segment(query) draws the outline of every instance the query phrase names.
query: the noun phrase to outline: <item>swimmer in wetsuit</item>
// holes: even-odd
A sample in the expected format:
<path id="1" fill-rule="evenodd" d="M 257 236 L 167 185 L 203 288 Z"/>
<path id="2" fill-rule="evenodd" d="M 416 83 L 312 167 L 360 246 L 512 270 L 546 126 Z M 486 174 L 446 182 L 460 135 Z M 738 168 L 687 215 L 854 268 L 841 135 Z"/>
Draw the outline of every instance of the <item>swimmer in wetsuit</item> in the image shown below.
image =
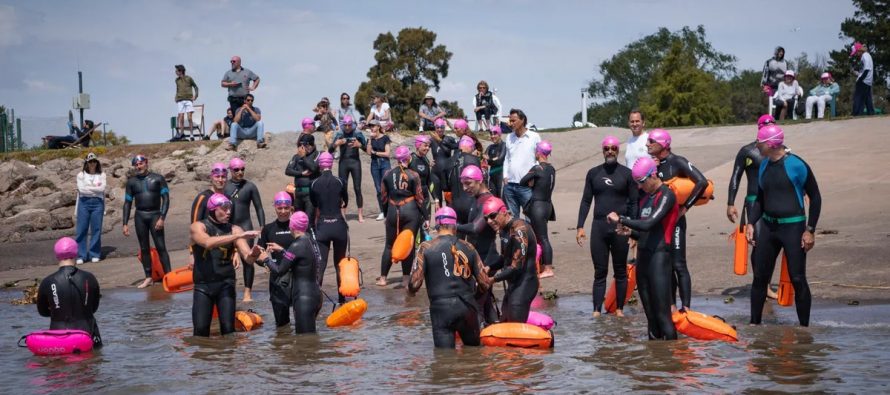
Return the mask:
<path id="1" fill-rule="evenodd" d="M 333 261 L 338 289 L 338 303 L 345 303 L 347 299 L 339 291 L 340 280 L 339 273 L 339 262 L 346 257 L 348 244 L 348 226 L 341 210 L 346 207 L 348 200 L 348 194 L 346 183 L 340 178 L 333 176 L 331 169 L 334 159 L 330 153 L 322 153 L 317 160 L 322 174 L 311 183 L 310 194 L 313 206 L 317 209 L 317 221 L 314 227 L 316 240 L 320 251 L 321 263 L 319 270 L 319 285 L 322 285 L 324 275 L 327 265 L 329 252 L 333 246 Z"/>
<path id="2" fill-rule="evenodd" d="M 246 241 L 255 238 L 259 235 L 260 231 L 244 231 L 239 226 L 229 223 L 232 207 L 231 201 L 223 194 L 213 194 L 208 200 L 206 206 L 208 214 L 206 219 L 191 224 L 190 233 L 193 246 L 194 264 L 192 265 L 194 286 L 192 315 L 194 336 L 206 337 L 210 336 L 210 327 L 214 307 L 218 309 L 221 334 L 225 335 L 234 332 L 235 308 L 235 271 L 238 265 L 233 259 L 234 254 L 239 253 L 245 263 L 252 264 L 260 254 L 260 248 L 256 245 L 252 250 Z"/>
<path id="3" fill-rule="evenodd" d="M 555 220 L 555 211 L 551 199 L 552 193 L 555 186 L 556 169 L 546 161 L 552 150 L 552 146 L 547 140 L 537 143 L 535 153 L 537 162 L 519 182 L 519 185 L 531 188 L 532 192 L 531 197 L 523 211 L 527 214 L 535 234 L 536 239 L 542 250 L 541 262 L 541 271 L 539 278 L 553 277 L 553 251 L 549 240 L 547 223 Z"/>
<path id="4" fill-rule="evenodd" d="M 663 129 L 656 129 L 649 132 L 647 143 L 648 152 L 658 160 L 658 176 L 661 180 L 666 182 L 676 177 L 689 178 L 695 185 L 689 196 L 685 202 L 677 202 L 679 209 L 679 216 L 672 240 L 672 257 L 674 277 L 672 281 L 673 294 L 676 296 L 678 288 L 681 302 L 684 307 L 690 307 L 692 290 L 692 284 L 686 258 L 686 235 L 687 223 L 685 215 L 688 210 L 692 208 L 704 192 L 708 185 L 706 177 L 684 157 L 673 154 L 671 150 L 671 135 Z"/>
<path id="5" fill-rule="evenodd" d="M 193 200 L 190 210 L 190 223 L 194 223 L 206 219 L 208 215 L 206 207 L 208 199 L 215 193 L 224 194 L 224 190 L 228 179 L 228 170 L 226 165 L 221 162 L 217 162 L 211 165 L 210 178 L 210 188 L 199 193 Z M 189 266 L 194 264 L 193 246 L 189 245 Z"/>
<path id="6" fill-rule="evenodd" d="M 475 203 L 473 197 L 465 192 L 462 187 L 460 177 L 465 168 L 472 165 L 481 168 L 481 162 L 478 156 L 473 153 L 475 149 L 474 140 L 465 134 L 459 141 L 459 151 L 454 154 L 451 158 L 452 166 L 448 175 L 448 179 L 449 189 L 451 193 L 451 206 L 457 214 L 459 224 L 468 223 L 468 218 L 470 209 Z M 462 239 L 466 239 L 466 235 L 458 230 L 458 237 Z"/>
<path id="7" fill-rule="evenodd" d="M 352 182 L 355 195 L 359 222 L 363 222 L 363 198 L 361 189 L 362 171 L 361 162 L 359 152 L 367 150 L 367 140 L 362 132 L 355 130 L 355 122 L 351 116 L 348 115 L 343 118 L 342 130 L 337 132 L 333 138 L 333 144 L 329 147 L 328 152 L 332 153 L 339 148 L 338 176 L 342 181 L 345 186 L 351 176 Z M 344 218 L 346 208 L 344 205 L 342 208 Z"/>
<path id="8" fill-rule="evenodd" d="M 265 215 L 259 191 L 255 184 L 245 179 L 245 163 L 239 158 L 232 158 L 229 163 L 229 169 L 233 176 L 226 184 L 224 188 L 225 195 L 229 197 L 233 204 L 231 223 L 240 227 L 246 231 L 254 229 L 251 218 L 250 209 L 252 205 L 256 212 L 258 228 L 265 223 Z M 251 291 L 255 276 L 253 264 L 243 264 L 243 270 L 245 289 L 243 299 L 244 303 L 252 301 Z M 253 246 L 253 239 L 247 243 Z M 235 259 L 239 259 L 236 254 Z"/>
<path id="9" fill-rule="evenodd" d="M 536 243 L 535 235 L 530 225 L 523 220 L 513 218 L 503 201 L 499 198 L 491 197 L 483 206 L 483 213 L 489 226 L 494 230 L 500 232 L 501 252 L 504 262 L 504 268 L 491 278 L 492 282 L 506 281 L 507 287 L 502 304 L 502 311 L 501 322 L 517 322 L 526 323 L 531 303 L 538 291 L 539 283 L 534 251 Z"/>
<path id="10" fill-rule="evenodd" d="M 483 173 L 481 169 L 473 164 L 465 167 L 460 177 L 463 190 L 475 199 L 475 203 L 471 208 L 468 216 L 469 222 L 465 224 L 457 224 L 457 231 L 467 236 L 466 241 L 473 245 L 486 267 L 487 273 L 494 274 L 499 268 L 503 267 L 503 259 L 497 250 L 497 233 L 487 223 L 483 213 L 483 206 L 493 195 L 488 189 L 487 185 L 483 180 Z M 482 309 L 481 313 L 485 324 L 497 323 L 498 317 L 494 303 L 494 296 L 490 288 L 485 292 L 477 295 L 476 302 Z"/>
<path id="11" fill-rule="evenodd" d="M 283 250 L 293 242 L 294 238 L 289 228 L 290 217 L 293 213 L 292 198 L 290 194 L 285 191 L 281 191 L 275 194 L 274 201 L 276 220 L 265 225 L 262 229 L 257 244 L 261 248 L 268 251 L 271 258 L 277 262 L 281 262 L 283 255 Z M 289 275 L 280 276 L 270 273 L 269 280 L 269 291 L 271 304 L 277 328 L 291 323 L 289 310 L 291 306 L 291 279 Z M 263 266 L 263 260 L 257 260 L 257 264 Z"/>
<path id="12" fill-rule="evenodd" d="M 78 254 L 76 241 L 68 237 L 63 237 L 54 244 L 54 251 L 59 263 L 59 270 L 43 279 L 38 289 L 36 306 L 40 315 L 51 318 L 50 330 L 65 329 L 71 329 L 82 330 L 90 334 L 93 341 L 94 348 L 102 347 L 102 340 L 94 314 L 98 309 L 101 296 L 98 282 L 92 274 L 76 267 L 75 260 Z"/>
<path id="13" fill-rule="evenodd" d="M 671 308 L 673 300 L 671 285 L 672 271 L 671 258 L 669 250 L 679 211 L 673 191 L 656 176 L 657 164 L 650 158 L 642 157 L 633 165 L 632 176 L 646 195 L 641 200 L 639 219 L 635 219 L 612 212 L 607 215 L 607 221 L 611 224 L 618 224 L 618 233 L 632 237 L 638 241 L 637 272 L 637 287 L 648 323 L 648 336 L 650 340 L 677 340 L 677 332 L 671 317 Z"/>
<path id="14" fill-rule="evenodd" d="M 436 201 L 436 207 L 440 206 L 444 203 L 443 196 L 443 192 L 448 191 L 450 187 L 447 182 L 448 178 L 447 175 L 450 168 L 451 170 L 451 161 L 452 151 L 458 148 L 457 142 L 453 137 L 445 135 L 446 126 L 446 122 L 443 118 L 439 118 L 434 123 L 435 131 L 429 134 L 431 139 L 430 144 L 430 151 L 432 152 L 433 168 L 433 181 L 434 187 L 433 192 L 433 196 Z"/>
<path id="15" fill-rule="evenodd" d="M 381 274 L 375 283 L 379 286 L 386 286 L 386 279 L 392 264 L 392 246 L 399 233 L 406 229 L 410 229 L 416 235 L 422 224 L 426 222 L 425 213 L 422 208 L 424 204 L 424 196 L 419 175 L 408 167 L 410 159 L 410 150 L 404 146 L 398 146 L 395 151 L 395 156 L 398 166 L 386 172 L 381 183 L 381 200 L 384 204 L 386 209 L 385 230 L 386 237 L 383 252 L 381 258 Z M 414 260 L 415 248 L 413 242 L 411 250 L 407 258 L 401 261 L 402 271 L 402 286 L 407 286 L 411 265 Z"/>
<path id="16" fill-rule="evenodd" d="M 291 299 L 293 304 L 296 334 L 316 332 L 316 318 L 322 305 L 321 290 L 318 281 L 318 270 L 321 258 L 318 247 L 310 233 L 306 233 L 309 226 L 309 218 L 304 212 L 294 212 L 289 221 L 289 228 L 295 240 L 285 250 L 281 250 L 279 246 L 272 247 L 263 252 L 259 258 L 277 276 L 290 275 L 292 287 Z M 283 251 L 283 257 L 281 261 L 274 261 L 267 254 L 275 251 Z"/>
<path id="17" fill-rule="evenodd" d="M 294 177 L 294 205 L 295 211 L 302 211 L 306 213 L 310 216 L 310 224 L 314 223 L 314 217 L 315 209 L 312 205 L 309 190 L 312 181 L 320 175 L 318 167 L 317 160 L 319 153 L 316 149 L 314 135 L 308 134 L 304 131 L 298 138 L 298 146 L 297 151 L 286 167 L 285 174 Z M 304 123 L 304 129 L 311 126 Z M 311 118 L 309 123 L 312 124 Z"/>
<path id="18" fill-rule="evenodd" d="M 432 201 L 430 191 L 433 181 L 432 167 L 426 156 L 430 149 L 430 144 L 431 140 L 429 136 L 425 135 L 417 135 L 414 140 L 415 152 L 411 154 L 409 168 L 417 172 L 420 178 L 424 195 L 424 203 L 423 208 L 426 218 L 429 218 L 433 209 L 439 209 L 431 207 Z"/>
<path id="19" fill-rule="evenodd" d="M 489 184 L 488 188 L 495 197 L 501 198 L 501 194 L 503 186 L 503 166 L 506 153 L 505 143 L 501 139 L 502 131 L 499 125 L 495 125 L 491 127 L 490 136 L 492 143 L 486 148 L 485 155 L 488 165 Z"/>
<path id="20" fill-rule="evenodd" d="M 411 273 L 411 279 L 406 291 L 412 297 L 426 281 L 427 292 L 430 302 L 430 317 L 432 324 L 434 347 L 439 348 L 455 348 L 455 333 L 459 334 L 464 345 L 471 346 L 480 346 L 478 315 L 479 308 L 474 298 L 475 293 L 486 294 L 491 283 L 481 259 L 471 244 L 457 238 L 455 234 L 456 214 L 450 207 L 443 207 L 436 212 L 436 221 L 438 234 L 435 238 L 420 245 Z"/>
<path id="21" fill-rule="evenodd" d="M 163 176 L 148 171 L 148 159 L 142 155 L 137 155 L 130 161 L 137 173 L 128 179 L 125 188 L 125 199 L 123 207 L 123 223 L 122 232 L 124 236 L 130 237 L 130 230 L 128 224 L 131 208 L 135 200 L 136 210 L 134 216 L 137 237 L 140 247 L 141 261 L 146 279 L 137 288 L 145 288 L 152 285 L 151 265 L 152 261 L 150 251 L 149 234 L 156 249 L 165 274 L 171 270 L 170 259 L 165 245 L 164 226 L 164 220 L 168 212 L 170 200 L 167 184 Z"/>
<path id="22" fill-rule="evenodd" d="M 611 253 L 616 295 L 626 295 L 628 281 L 626 264 L 629 248 L 628 237 L 618 234 L 615 227 L 606 221 L 606 216 L 612 212 L 632 218 L 638 218 L 638 194 L 639 188 L 632 178 L 630 169 L 618 163 L 620 140 L 613 136 L 608 136 L 601 142 L 605 162 L 589 170 L 586 176 L 584 189 L 578 215 L 576 241 L 580 247 L 585 238 L 584 225 L 592 203 L 594 203 L 594 212 L 591 226 L 590 253 L 595 269 L 592 295 L 594 310 L 593 317 L 600 316 L 605 297 L 609 258 Z M 625 297 L 618 297 L 615 315 L 622 318 Z"/>
<path id="23" fill-rule="evenodd" d="M 796 155 L 787 152 L 783 146 L 784 134 L 780 127 L 772 125 L 759 129 L 757 147 L 765 159 L 760 165 L 757 197 L 748 217 L 746 228 L 747 239 L 754 247 L 752 258 L 754 277 L 751 290 L 751 324 L 760 324 L 767 290 L 779 254 L 782 249 L 787 259 L 787 266 L 794 292 L 794 300 L 800 325 L 809 326 L 811 295 L 806 278 L 806 254 L 814 245 L 814 236 L 821 209 L 821 196 L 816 179 L 809 165 Z M 805 211 L 804 195 L 809 196 L 809 217 Z M 762 219 L 762 225 L 755 230 L 753 224 Z"/>

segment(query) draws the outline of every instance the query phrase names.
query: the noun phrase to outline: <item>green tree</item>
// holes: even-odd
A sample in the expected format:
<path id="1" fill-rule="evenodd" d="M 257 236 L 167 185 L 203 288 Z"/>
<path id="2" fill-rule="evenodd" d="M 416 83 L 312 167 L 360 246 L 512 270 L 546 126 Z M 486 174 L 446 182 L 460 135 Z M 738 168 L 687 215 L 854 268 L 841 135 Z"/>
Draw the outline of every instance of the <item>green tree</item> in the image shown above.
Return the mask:
<path id="1" fill-rule="evenodd" d="M 728 90 L 728 99 L 732 114 L 731 123 L 749 123 L 753 122 L 766 111 L 766 106 L 760 85 L 761 75 L 761 71 L 749 70 L 743 70 L 726 83 Z"/>
<path id="2" fill-rule="evenodd" d="M 449 63 L 452 55 L 443 44 L 436 45 L 437 34 L 421 27 L 401 29 L 396 37 L 390 32 L 379 35 L 372 45 L 376 52 L 375 57 L 376 63 L 367 73 L 368 81 L 361 83 L 356 94 L 355 103 L 362 113 L 366 113 L 372 102 L 372 95 L 376 92 L 385 94 L 391 109 L 392 120 L 401 128 L 416 129 L 418 121 L 417 111 L 425 94 L 433 88 L 437 92 L 440 88 L 440 81 L 448 75 Z"/>
<path id="3" fill-rule="evenodd" d="M 686 47 L 680 40 L 675 40 L 651 80 L 642 97 L 640 108 L 646 115 L 648 124 L 657 127 L 718 124 L 727 122 L 730 118 L 731 114 L 727 99 L 726 85 L 717 83 L 716 76 L 699 68 L 693 49 Z"/>
<path id="4" fill-rule="evenodd" d="M 601 125 L 625 125 L 628 112 L 640 103 L 640 95 L 649 84 L 652 77 L 674 42 L 678 41 L 693 54 L 693 66 L 712 74 L 722 81 L 728 79 L 735 74 L 735 56 L 717 51 L 707 40 L 704 27 L 700 25 L 695 29 L 686 27 L 674 32 L 662 27 L 655 33 L 629 44 L 616 54 L 599 65 L 599 73 L 601 77 L 590 82 L 588 90 L 595 102 L 591 107 L 588 113 L 594 123 Z"/>
<path id="5" fill-rule="evenodd" d="M 121 135 L 121 136 L 116 135 L 113 130 L 108 130 L 105 135 L 105 141 L 107 146 L 125 145 L 129 145 L 130 143 L 129 139 L 125 136 Z M 99 133 L 99 136 L 93 136 L 93 140 L 96 145 L 102 144 L 103 142 L 101 132 L 93 132 L 95 133 Z"/>
<path id="6" fill-rule="evenodd" d="M 886 74 L 890 69 L 890 0 L 853 0 L 853 4 L 857 7 L 852 18 L 847 18 L 842 22 L 840 38 L 849 37 L 866 45 L 873 59 L 875 68 L 875 81 L 885 81 Z M 850 48 L 845 48 L 847 56 Z"/>
<path id="7" fill-rule="evenodd" d="M 466 117 L 464 110 L 460 107 L 457 101 L 451 101 L 442 100 L 438 104 L 442 110 L 446 112 L 446 117 L 451 118 L 460 118 L 465 119 Z"/>

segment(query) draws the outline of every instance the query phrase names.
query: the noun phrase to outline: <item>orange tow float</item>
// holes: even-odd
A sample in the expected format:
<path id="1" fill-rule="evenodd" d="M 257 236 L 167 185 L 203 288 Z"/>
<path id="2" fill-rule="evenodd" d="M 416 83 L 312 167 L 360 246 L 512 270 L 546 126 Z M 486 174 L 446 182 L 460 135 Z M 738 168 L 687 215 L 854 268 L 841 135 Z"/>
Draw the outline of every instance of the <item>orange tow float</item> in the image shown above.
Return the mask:
<path id="1" fill-rule="evenodd" d="M 484 328 L 480 334 L 481 343 L 486 346 L 493 347 L 511 347 L 545 349 L 554 347 L 554 340 L 552 332 L 543 329 L 537 326 L 525 323 L 507 322 L 509 323 L 497 323 Z"/>
<path id="2" fill-rule="evenodd" d="M 616 281 L 613 279 L 607 291 L 603 307 L 607 313 L 613 313 L 617 310 L 616 285 Z M 627 264 L 627 289 L 624 301 L 627 302 L 631 297 L 636 286 L 637 279 L 636 278 L 636 266 L 633 264 Z"/>
<path id="3" fill-rule="evenodd" d="M 690 337 L 701 340 L 720 340 L 730 342 L 738 341 L 738 337 L 735 328 L 726 323 L 722 318 L 708 315 L 687 309 L 680 311 L 672 312 L 672 319 L 678 332 Z"/>

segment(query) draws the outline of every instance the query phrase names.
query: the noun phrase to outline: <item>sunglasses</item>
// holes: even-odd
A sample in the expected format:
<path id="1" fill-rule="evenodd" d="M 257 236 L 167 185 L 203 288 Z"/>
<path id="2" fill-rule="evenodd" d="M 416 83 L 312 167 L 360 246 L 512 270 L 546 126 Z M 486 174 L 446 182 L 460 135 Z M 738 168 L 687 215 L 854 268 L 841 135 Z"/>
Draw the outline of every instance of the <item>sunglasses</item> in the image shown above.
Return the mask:
<path id="1" fill-rule="evenodd" d="M 238 62 L 234 60 L 232 60 L 231 59 L 230 63 L 234 64 Z"/>
<path id="2" fill-rule="evenodd" d="M 495 220 L 495 219 L 499 213 L 500 212 L 493 212 L 486 216 L 485 215 L 486 220 L 492 221 Z"/>
<path id="3" fill-rule="evenodd" d="M 275 200 L 274 202 L 274 206 L 277 207 L 288 207 L 292 205 L 292 201 L 290 200 Z"/>
<path id="4" fill-rule="evenodd" d="M 211 172 L 211 176 L 227 176 L 228 172 L 226 169 L 213 169 Z"/>
<path id="5" fill-rule="evenodd" d="M 634 180 L 639 184 L 641 184 L 645 182 L 651 175 L 647 175 L 639 179 Z"/>
<path id="6" fill-rule="evenodd" d="M 242 172 L 246 169 L 242 167 L 243 168 L 233 168 L 230 170 L 234 173 L 235 172 Z"/>
<path id="7" fill-rule="evenodd" d="M 233 204 L 230 202 L 225 202 L 217 207 L 217 209 L 229 210 L 231 209 Z"/>
<path id="8" fill-rule="evenodd" d="M 619 147 L 617 146 L 607 146 L 603 147 L 603 149 L 604 152 L 617 152 L 619 151 Z"/>

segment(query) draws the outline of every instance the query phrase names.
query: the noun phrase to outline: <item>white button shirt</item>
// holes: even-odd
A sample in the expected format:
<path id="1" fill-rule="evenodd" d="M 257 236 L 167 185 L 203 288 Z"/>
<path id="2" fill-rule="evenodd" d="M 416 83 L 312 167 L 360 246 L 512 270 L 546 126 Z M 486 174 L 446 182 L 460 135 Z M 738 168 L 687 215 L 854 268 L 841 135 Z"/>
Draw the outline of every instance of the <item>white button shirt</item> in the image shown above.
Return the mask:
<path id="1" fill-rule="evenodd" d="M 515 132 L 507 135 L 505 140 L 506 152 L 505 159 L 503 167 L 504 171 L 504 177 L 508 183 L 518 183 L 536 163 L 535 152 L 536 146 L 541 140 L 539 134 L 530 130 L 526 130 L 522 137 L 517 137 Z"/>
<path id="2" fill-rule="evenodd" d="M 625 149 L 625 166 L 632 169 L 636 160 L 642 157 L 649 157 L 647 145 L 648 137 L 648 132 L 644 132 L 639 136 L 631 136 L 628 140 Z"/>

